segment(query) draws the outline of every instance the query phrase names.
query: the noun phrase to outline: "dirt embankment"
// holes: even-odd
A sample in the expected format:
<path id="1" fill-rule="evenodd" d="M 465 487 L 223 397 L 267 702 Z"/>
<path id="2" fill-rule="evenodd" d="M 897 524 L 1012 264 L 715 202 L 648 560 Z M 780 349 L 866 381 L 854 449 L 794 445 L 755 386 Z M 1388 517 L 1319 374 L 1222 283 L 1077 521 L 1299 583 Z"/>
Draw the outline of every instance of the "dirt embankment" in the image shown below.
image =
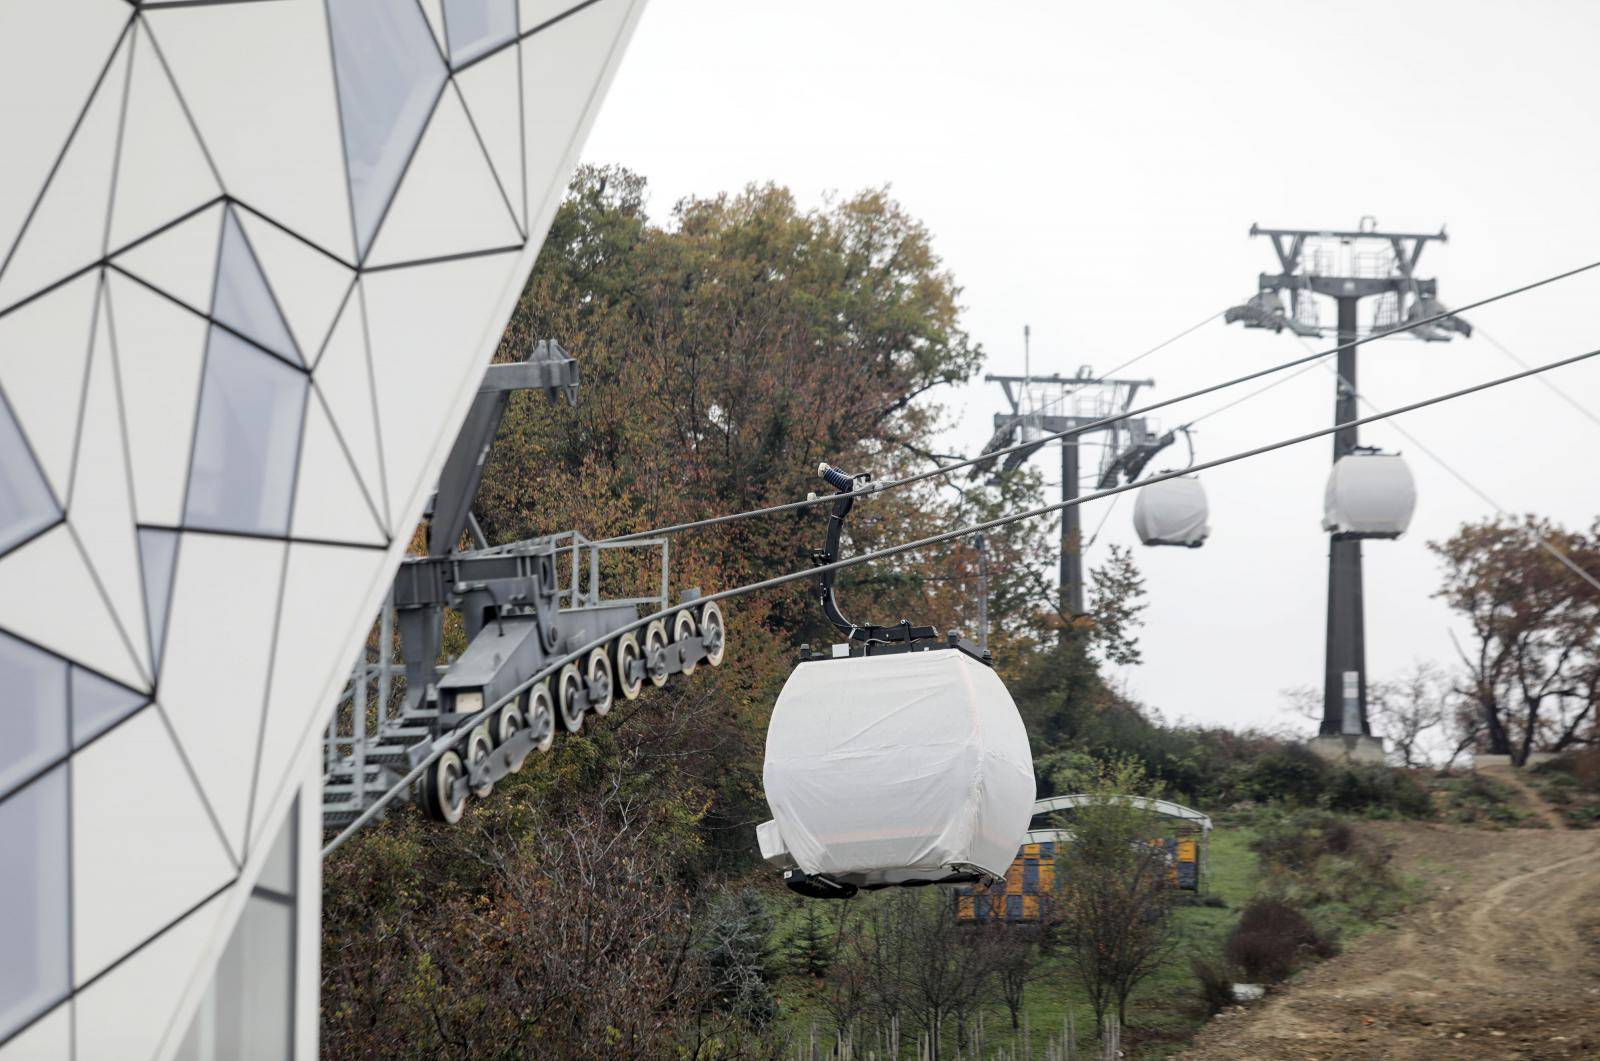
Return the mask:
<path id="1" fill-rule="evenodd" d="M 1312 968 L 1249 1011 L 1213 1020 L 1184 1056 L 1197 1059 L 1300 1058 L 1600 1058 L 1600 831 L 1515 830 L 1499 831 L 1419 823 L 1375 823 L 1365 827 L 1393 846 L 1398 869 L 1425 879 L 1430 896 L 1406 914 L 1350 943 L 1342 955 Z"/>

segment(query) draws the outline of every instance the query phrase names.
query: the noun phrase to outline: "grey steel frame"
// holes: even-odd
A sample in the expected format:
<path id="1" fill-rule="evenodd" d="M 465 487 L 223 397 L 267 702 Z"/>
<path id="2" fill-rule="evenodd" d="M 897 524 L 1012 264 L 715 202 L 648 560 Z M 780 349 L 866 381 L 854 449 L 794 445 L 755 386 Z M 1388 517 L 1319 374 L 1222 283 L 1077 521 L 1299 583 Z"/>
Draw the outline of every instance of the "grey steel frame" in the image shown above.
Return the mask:
<path id="1" fill-rule="evenodd" d="M 368 753 L 388 736 L 406 727 L 416 713 L 407 711 L 406 699 L 394 696 L 395 678 L 406 676 L 406 666 L 394 658 L 396 615 L 392 591 L 376 619 L 379 647 L 376 655 L 364 644 L 333 712 L 323 740 L 325 820 L 334 822 L 354 818 L 402 777 L 386 763 L 372 762 Z M 460 559 L 511 554 L 551 545 L 567 561 L 567 571 L 557 595 L 564 614 L 621 606 L 648 606 L 651 611 L 664 611 L 670 606 L 670 544 L 667 538 L 638 539 L 625 542 L 592 541 L 576 530 L 454 555 Z M 603 550 L 645 551 L 660 548 L 658 593 L 650 596 L 606 597 L 603 592 L 600 559 Z M 451 660 L 435 668 L 438 678 L 449 673 Z M 375 693 L 375 706 L 369 698 Z"/>

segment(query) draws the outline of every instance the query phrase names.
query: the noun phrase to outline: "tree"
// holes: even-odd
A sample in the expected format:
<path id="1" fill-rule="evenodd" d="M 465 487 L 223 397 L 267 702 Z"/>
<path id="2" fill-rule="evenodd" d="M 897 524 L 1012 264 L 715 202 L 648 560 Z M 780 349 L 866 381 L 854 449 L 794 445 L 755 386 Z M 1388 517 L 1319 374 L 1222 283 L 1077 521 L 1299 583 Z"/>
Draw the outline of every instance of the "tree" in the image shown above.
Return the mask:
<path id="1" fill-rule="evenodd" d="M 1175 943 L 1165 853 L 1148 842 L 1161 831 L 1153 815 L 1133 806 L 1121 797 L 1157 795 L 1158 786 L 1147 780 L 1142 767 L 1130 759 L 1104 764 L 1090 793 L 1097 798 L 1076 808 L 1067 825 L 1074 837 L 1058 854 L 1056 906 L 1060 928 L 1067 941 L 1066 959 L 1087 994 L 1102 1035 L 1114 1014 L 1118 1028 L 1126 1023 L 1127 1000 L 1136 986 L 1154 972 L 1172 952 Z"/>
<path id="2" fill-rule="evenodd" d="M 918 1026 L 929 1043 L 933 1058 L 940 1056 L 942 1040 L 948 1037 L 958 1044 L 965 1042 L 967 1021 L 972 1010 L 983 998 L 995 965 L 988 934 L 957 922 L 951 895 L 940 890 L 896 890 L 858 901 L 863 907 L 858 927 L 834 974 L 840 985 L 864 987 L 863 1003 L 869 999 L 881 1030 L 889 1031 L 890 1039 L 903 1018 Z M 837 1022 L 842 1014 L 830 1004 Z"/>
<path id="3" fill-rule="evenodd" d="M 1530 516 L 1519 522 L 1504 517 L 1463 525 L 1449 540 L 1429 544 L 1445 565 L 1444 581 L 1438 595 L 1467 620 L 1471 639 L 1457 647 L 1468 673 L 1463 690 L 1482 719 L 1487 752 L 1509 755 L 1519 766 L 1534 749 L 1557 751 L 1600 739 L 1595 719 L 1600 698 L 1600 591 L 1581 574 L 1600 570 L 1600 523 L 1586 534 L 1569 532 L 1545 520 Z"/>
<path id="4" fill-rule="evenodd" d="M 1018 1031 L 1027 987 L 1036 976 L 1041 929 L 1034 926 L 993 920 L 978 929 L 984 934 L 984 947 L 993 976 L 997 993 L 1008 1011 L 1013 1029 Z M 1047 902 L 1049 897 L 1040 896 L 1041 900 Z M 1042 924 L 1048 915 L 1041 917 Z"/>
<path id="5" fill-rule="evenodd" d="M 866 1011 L 873 998 L 872 968 L 862 948 L 861 918 L 855 916 L 854 903 L 838 902 L 833 912 L 832 949 L 822 993 L 822 1003 L 833 1021 L 836 1039 L 853 1040 L 856 1021 Z M 815 902 L 808 900 L 808 906 L 817 906 Z"/>
<path id="6" fill-rule="evenodd" d="M 807 208 L 782 187 L 754 184 L 737 193 L 684 199 L 662 217 L 646 212 L 646 180 L 622 168 L 583 167 L 575 176 L 496 354 L 500 360 L 521 359 L 536 338 L 557 338 L 579 359 L 584 383 L 576 407 L 514 394 L 487 465 L 475 511 L 491 543 L 574 529 L 595 537 L 641 531 L 664 524 L 793 500 L 821 487 L 814 473 L 820 460 L 885 477 L 919 469 L 940 425 L 936 394 L 975 372 L 982 352 L 960 326 L 960 288 L 936 254 L 929 232 L 881 189 Z M 749 859 L 748 821 L 766 814 L 760 785 L 761 737 L 769 707 L 800 643 L 832 639 L 804 582 L 726 603 L 731 652 L 719 671 L 649 695 L 650 711 L 697 711 L 700 781 L 713 796 L 702 819 L 705 840 L 724 868 L 737 871 Z M 672 588 L 721 589 L 807 566 L 825 530 L 825 509 L 817 507 L 681 535 L 671 542 Z M 876 622 L 908 616 L 940 629 L 966 625 L 972 598 L 970 544 L 951 545 L 841 573 L 839 589 L 848 613 L 870 601 Z M 932 482 L 876 496 L 852 517 L 850 549 L 925 536 L 956 524 L 965 504 Z M 660 552 L 615 552 L 607 555 L 601 576 L 608 592 L 653 592 Z M 1022 533 L 991 536 L 997 584 L 1012 579 L 1010 557 Z M 1020 485 L 970 488 L 973 507 Z"/>
<path id="7" fill-rule="evenodd" d="M 1410 669 L 1392 678 L 1369 682 L 1367 696 L 1368 720 L 1375 734 L 1385 740 L 1402 767 L 1417 768 L 1441 760 L 1451 762 L 1458 756 L 1461 725 L 1459 679 L 1433 661 L 1414 661 Z M 1296 686 L 1280 692 L 1290 713 L 1313 723 L 1321 721 L 1324 706 L 1322 689 L 1310 686 Z"/>
<path id="8" fill-rule="evenodd" d="M 1093 618 L 1093 638 L 1108 663 L 1120 666 L 1138 665 L 1142 660 L 1135 631 L 1142 624 L 1141 613 L 1146 609 L 1144 581 L 1127 547 L 1112 543 L 1105 563 L 1091 570 L 1091 611 Z"/>
<path id="9" fill-rule="evenodd" d="M 1402 766 L 1409 768 L 1424 766 L 1434 760 L 1433 747 L 1453 716 L 1457 694 L 1452 677 L 1432 661 L 1415 661 L 1410 670 L 1396 678 L 1372 684 L 1367 691 L 1370 722 L 1379 735 L 1387 740 Z"/>
<path id="10" fill-rule="evenodd" d="M 775 976 L 770 938 L 773 923 L 759 894 L 752 889 L 745 888 L 733 893 L 716 895 L 710 902 L 706 917 L 700 923 L 702 961 L 711 1000 L 746 1021 L 760 1026 L 769 1022 L 776 1013 L 776 1003 L 769 986 Z"/>
<path id="11" fill-rule="evenodd" d="M 788 941 L 788 955 L 790 967 L 798 974 L 819 979 L 828 973 L 834 962 L 835 940 L 828 931 L 823 914 L 817 902 L 803 901 L 802 915 Z"/>

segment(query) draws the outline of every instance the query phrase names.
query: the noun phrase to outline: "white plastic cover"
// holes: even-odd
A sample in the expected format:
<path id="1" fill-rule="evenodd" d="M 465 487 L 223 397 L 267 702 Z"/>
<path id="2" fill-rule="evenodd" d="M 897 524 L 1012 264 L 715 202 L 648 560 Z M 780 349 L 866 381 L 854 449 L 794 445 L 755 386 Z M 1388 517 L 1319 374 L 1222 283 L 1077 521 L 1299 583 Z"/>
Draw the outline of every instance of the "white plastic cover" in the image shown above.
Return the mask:
<path id="1" fill-rule="evenodd" d="M 1133 517 L 1135 529 L 1144 545 L 1200 546 L 1209 535 L 1207 498 L 1203 486 L 1196 476 L 1184 476 L 1148 484 L 1138 491 Z"/>
<path id="2" fill-rule="evenodd" d="M 937 879 L 971 865 L 1000 877 L 1015 857 L 1031 818 L 1035 787 L 1029 742 L 1013 699 L 992 669 L 958 650 L 940 650 L 807 662 L 793 671 L 774 706 L 767 739 L 764 775 L 767 796 L 779 837 L 764 825 L 763 854 L 776 864 L 789 858 L 804 871 L 859 885 Z"/>
<path id="3" fill-rule="evenodd" d="M 1416 501 L 1415 484 L 1406 462 L 1397 454 L 1356 452 L 1342 457 L 1334 465 L 1327 480 L 1323 529 L 1334 533 L 1372 537 L 1397 538 L 1406 531 L 1412 518 Z"/>

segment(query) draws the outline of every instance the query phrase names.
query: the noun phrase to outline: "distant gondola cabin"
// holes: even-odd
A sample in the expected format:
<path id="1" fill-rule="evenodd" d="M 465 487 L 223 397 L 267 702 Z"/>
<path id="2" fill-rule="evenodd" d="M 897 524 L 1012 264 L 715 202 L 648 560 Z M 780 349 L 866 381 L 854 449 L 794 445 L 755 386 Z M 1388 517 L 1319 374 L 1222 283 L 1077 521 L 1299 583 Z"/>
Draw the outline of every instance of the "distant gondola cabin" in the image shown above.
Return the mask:
<path id="1" fill-rule="evenodd" d="M 1197 476 L 1181 476 L 1149 483 L 1138 490 L 1133 517 L 1134 528 L 1145 546 L 1180 546 L 1195 548 L 1203 544 L 1209 535 L 1209 509 L 1205 490 Z"/>
<path id="2" fill-rule="evenodd" d="M 1366 448 L 1359 448 L 1342 457 L 1333 466 L 1326 484 L 1323 529 L 1342 539 L 1391 539 L 1400 537 L 1408 529 L 1416 505 L 1416 486 L 1408 466 L 1401 456 Z"/>

